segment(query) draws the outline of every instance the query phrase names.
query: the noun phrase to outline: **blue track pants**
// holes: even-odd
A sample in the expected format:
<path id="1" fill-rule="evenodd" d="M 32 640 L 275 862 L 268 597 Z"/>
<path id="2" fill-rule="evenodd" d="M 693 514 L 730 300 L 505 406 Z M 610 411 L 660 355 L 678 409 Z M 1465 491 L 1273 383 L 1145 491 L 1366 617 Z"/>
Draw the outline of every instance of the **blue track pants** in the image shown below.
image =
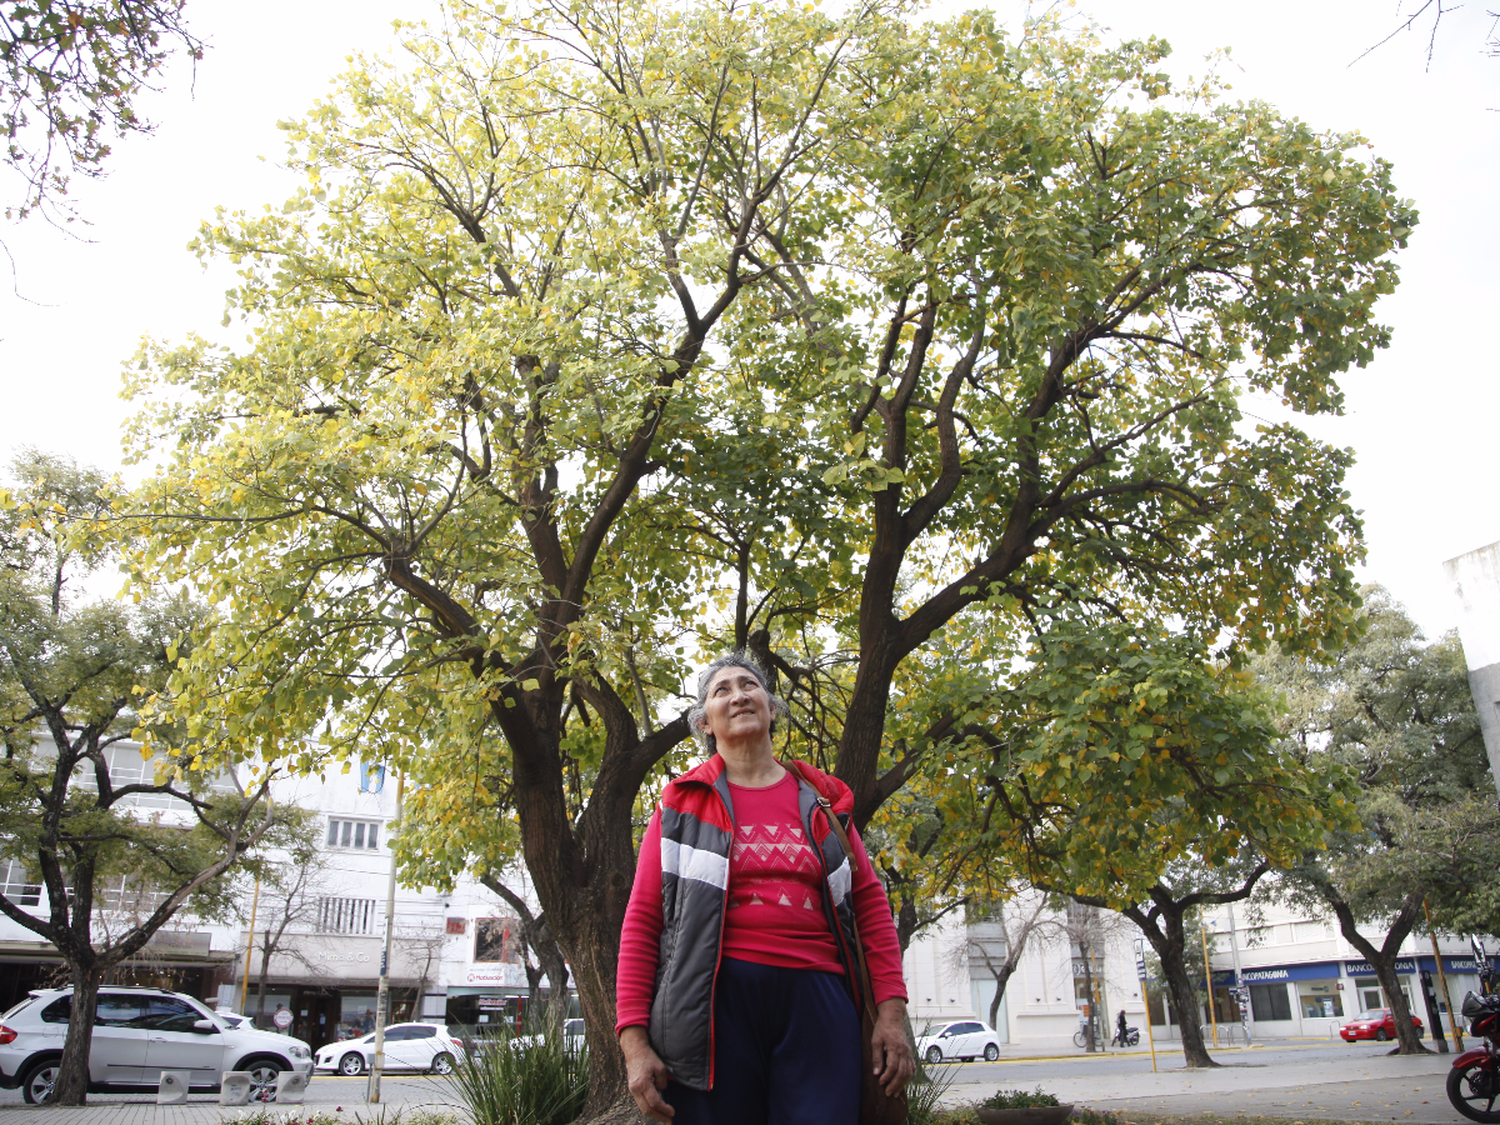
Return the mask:
<path id="1" fill-rule="evenodd" d="M 862 1058 L 859 1019 L 841 975 L 771 966 L 725 958 L 720 965 L 715 995 L 714 1026 L 714 1085 L 711 1091 L 699 1091 L 672 1081 L 662 1093 L 676 1111 L 672 1125 L 857 1125 Z"/>

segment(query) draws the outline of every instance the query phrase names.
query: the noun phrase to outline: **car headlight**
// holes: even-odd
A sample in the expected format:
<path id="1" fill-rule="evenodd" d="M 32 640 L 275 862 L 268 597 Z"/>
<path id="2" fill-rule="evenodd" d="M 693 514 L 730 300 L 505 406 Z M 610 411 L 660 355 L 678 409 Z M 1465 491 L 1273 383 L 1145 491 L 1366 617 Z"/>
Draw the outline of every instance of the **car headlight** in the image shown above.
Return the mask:
<path id="1" fill-rule="evenodd" d="M 291 1045 L 288 1050 L 288 1054 L 295 1059 L 305 1059 L 310 1058 L 310 1051 L 307 1047 L 300 1045 Z"/>

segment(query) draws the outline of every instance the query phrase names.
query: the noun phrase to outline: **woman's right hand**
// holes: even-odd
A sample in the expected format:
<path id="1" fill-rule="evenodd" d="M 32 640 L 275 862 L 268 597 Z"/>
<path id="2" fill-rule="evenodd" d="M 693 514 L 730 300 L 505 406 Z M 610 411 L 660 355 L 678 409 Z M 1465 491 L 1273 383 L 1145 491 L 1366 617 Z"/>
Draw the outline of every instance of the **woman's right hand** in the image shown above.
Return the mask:
<path id="1" fill-rule="evenodd" d="M 619 1040 L 626 1061 L 628 1087 L 641 1112 L 654 1121 L 668 1123 L 676 1112 L 662 1097 L 660 1091 L 665 1088 L 670 1076 L 666 1066 L 650 1045 L 646 1029 L 641 1026 L 631 1026 L 622 1030 Z"/>

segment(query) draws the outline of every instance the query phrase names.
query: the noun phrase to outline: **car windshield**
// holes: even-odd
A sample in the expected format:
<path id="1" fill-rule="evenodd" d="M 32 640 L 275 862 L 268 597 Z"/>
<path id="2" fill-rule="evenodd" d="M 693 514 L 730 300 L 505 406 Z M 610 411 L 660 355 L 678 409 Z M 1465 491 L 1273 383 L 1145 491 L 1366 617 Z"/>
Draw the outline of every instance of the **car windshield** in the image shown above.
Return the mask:
<path id="1" fill-rule="evenodd" d="M 1368 1010 L 1358 1014 L 1355 1018 L 1362 1021 L 1379 1021 L 1384 1019 L 1386 1014 L 1384 1010 Z"/>

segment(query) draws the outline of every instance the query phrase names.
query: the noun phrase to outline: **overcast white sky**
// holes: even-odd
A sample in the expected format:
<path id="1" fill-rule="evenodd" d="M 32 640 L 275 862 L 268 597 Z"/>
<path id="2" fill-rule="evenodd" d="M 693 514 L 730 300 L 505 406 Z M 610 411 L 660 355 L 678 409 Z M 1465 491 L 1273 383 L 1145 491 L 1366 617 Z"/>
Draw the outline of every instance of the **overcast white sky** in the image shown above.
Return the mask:
<path id="1" fill-rule="evenodd" d="M 1394 344 L 1371 368 L 1347 375 L 1348 415 L 1309 426 L 1319 436 L 1358 451 L 1351 489 L 1366 518 L 1369 558 L 1365 576 L 1388 585 L 1432 635 L 1458 623 L 1458 607 L 1442 580 L 1441 560 L 1500 539 L 1500 508 L 1487 499 L 1497 448 L 1490 438 L 1500 407 L 1486 318 L 1498 307 L 1496 188 L 1500 151 L 1500 63 L 1481 52 L 1491 22 L 1480 2 L 1445 16 L 1431 72 L 1425 72 L 1426 24 L 1351 67 L 1349 62 L 1399 24 L 1397 0 L 1273 0 L 1236 4 L 1186 0 L 1079 0 L 1079 6 L 1123 37 L 1162 36 L 1174 46 L 1173 71 L 1200 74 L 1208 51 L 1231 47 L 1234 96 L 1263 99 L 1319 128 L 1361 131 L 1395 167 L 1398 187 L 1418 204 L 1423 220 L 1401 261 L 1404 283 L 1378 310 L 1395 331 Z M 108 468 L 119 464 L 120 370 L 143 334 L 175 340 L 192 330 L 218 336 L 223 290 L 234 282 L 226 266 L 205 270 L 183 247 L 216 207 L 251 208 L 280 203 L 297 185 L 276 163 L 285 149 L 276 121 L 299 116 L 343 68 L 349 52 L 388 50 L 393 18 L 418 19 L 432 10 L 425 0 L 194 0 L 186 8 L 193 27 L 211 46 L 195 75 L 179 66 L 143 106 L 159 130 L 118 145 L 107 179 L 76 186 L 82 212 L 92 223 L 83 242 L 37 221 L 0 231 L 16 263 L 18 296 L 0 279 L 0 460 L 23 444 L 66 453 Z M 1014 25 L 1020 6 L 1001 0 L 996 4 Z M 1249 407 L 1280 418 L 1277 406 Z"/>

